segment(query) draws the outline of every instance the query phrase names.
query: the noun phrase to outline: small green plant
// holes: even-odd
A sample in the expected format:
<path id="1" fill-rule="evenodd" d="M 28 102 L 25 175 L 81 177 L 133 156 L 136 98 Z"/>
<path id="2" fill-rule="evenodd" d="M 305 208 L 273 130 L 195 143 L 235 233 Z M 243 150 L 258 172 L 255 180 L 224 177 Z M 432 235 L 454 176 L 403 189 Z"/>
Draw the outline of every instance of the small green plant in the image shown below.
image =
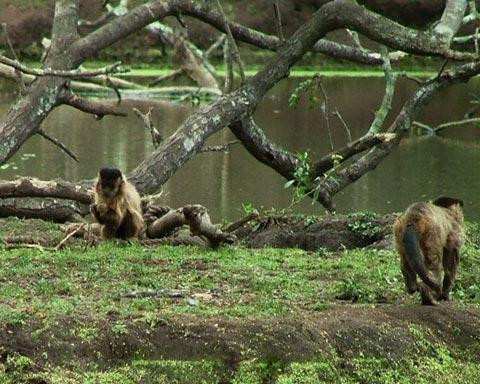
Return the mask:
<path id="1" fill-rule="evenodd" d="M 128 329 L 125 324 L 119 323 L 115 323 L 117 324 L 112 325 L 111 329 L 114 334 L 121 335 L 125 335 L 129 333 Z"/>
<path id="2" fill-rule="evenodd" d="M 303 81 L 299 83 L 292 93 L 289 99 L 288 104 L 290 108 L 295 109 L 297 108 L 301 97 L 304 93 L 307 93 L 308 100 L 309 104 L 309 108 L 312 109 L 319 105 L 321 99 L 317 94 L 318 88 L 320 87 L 321 77 L 317 72 L 311 78 Z"/>
<path id="3" fill-rule="evenodd" d="M 380 234 L 382 230 L 375 222 L 376 217 L 375 213 L 369 212 L 362 212 L 358 213 L 352 214 L 348 216 L 356 220 L 348 224 L 348 228 L 353 231 L 358 233 L 366 237 L 375 237 Z"/>
<path id="4" fill-rule="evenodd" d="M 324 173 L 323 178 L 318 177 L 312 178 L 312 167 L 310 161 L 308 152 L 297 154 L 298 161 L 298 165 L 294 173 L 294 179 L 290 180 L 285 183 L 284 188 L 287 189 L 295 184 L 295 188 L 292 205 L 300 201 L 307 196 L 312 196 L 312 204 L 318 201 L 322 188 L 320 181 L 329 182 L 338 182 L 338 176 L 336 169 L 341 163 L 344 157 L 336 154 L 332 155 L 332 160 L 333 166 L 328 172 Z"/>
<path id="5" fill-rule="evenodd" d="M 243 211 L 246 215 L 254 213 L 258 213 L 257 207 L 256 209 L 253 204 L 248 202 L 249 203 L 242 203 L 242 209 Z"/>

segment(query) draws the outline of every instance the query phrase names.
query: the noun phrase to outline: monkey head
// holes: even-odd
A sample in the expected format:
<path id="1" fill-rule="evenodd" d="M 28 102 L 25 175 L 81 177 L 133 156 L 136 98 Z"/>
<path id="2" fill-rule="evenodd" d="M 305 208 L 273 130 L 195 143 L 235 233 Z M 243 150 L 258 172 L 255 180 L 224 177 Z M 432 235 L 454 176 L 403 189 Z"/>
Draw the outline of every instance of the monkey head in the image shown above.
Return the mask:
<path id="1" fill-rule="evenodd" d="M 436 199 L 432 202 L 434 205 L 442 207 L 447 209 L 456 220 L 459 223 L 463 225 L 464 219 L 463 212 L 462 208 L 464 204 L 463 200 L 455 198 L 445 196 L 441 196 Z"/>
<path id="2" fill-rule="evenodd" d="M 455 204 L 459 204 L 462 208 L 464 204 L 462 200 L 460 199 L 445 196 L 441 196 L 436 199 L 432 202 L 435 205 L 440 206 L 445 208 L 449 208 L 451 206 Z"/>
<path id="3" fill-rule="evenodd" d="M 101 194 L 106 198 L 112 198 L 118 195 L 124 182 L 123 176 L 120 170 L 116 168 L 102 168 L 99 173 L 97 182 L 96 187 L 97 193 Z"/>

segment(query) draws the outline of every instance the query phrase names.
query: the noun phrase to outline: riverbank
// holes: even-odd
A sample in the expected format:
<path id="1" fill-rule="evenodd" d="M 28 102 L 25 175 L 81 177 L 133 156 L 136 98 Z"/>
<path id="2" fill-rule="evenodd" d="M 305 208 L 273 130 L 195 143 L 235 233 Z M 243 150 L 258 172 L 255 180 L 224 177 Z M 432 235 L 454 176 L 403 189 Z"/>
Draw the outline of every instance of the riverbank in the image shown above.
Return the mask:
<path id="1" fill-rule="evenodd" d="M 479 380 L 480 314 L 478 276 L 480 272 L 480 231 L 478 225 L 468 224 L 468 238 L 451 302 L 431 308 L 418 306 L 419 298 L 405 295 L 396 252 L 389 250 L 358 249 L 341 251 L 285 249 L 252 249 L 239 246 L 214 251 L 195 247 L 148 247 L 137 244 L 103 244 L 91 248 L 78 239 L 61 251 L 22 248 L 0 251 L 0 378 L 2 383 L 184 383 L 193 382 L 216 383 L 391 383 L 452 382 L 475 382 Z M 24 235 L 43 236 L 56 245 L 64 236 L 58 225 L 34 220 L 6 219 L 1 221 L 2 237 Z"/>

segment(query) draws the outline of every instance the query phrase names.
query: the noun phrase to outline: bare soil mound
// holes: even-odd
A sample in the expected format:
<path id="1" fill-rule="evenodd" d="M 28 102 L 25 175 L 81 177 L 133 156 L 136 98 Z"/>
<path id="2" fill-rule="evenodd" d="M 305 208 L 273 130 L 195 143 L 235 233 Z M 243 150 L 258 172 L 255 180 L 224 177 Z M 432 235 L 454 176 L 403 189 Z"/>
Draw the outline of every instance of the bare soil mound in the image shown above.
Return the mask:
<path id="1" fill-rule="evenodd" d="M 419 339 L 432 345 L 442 344 L 455 353 L 466 353 L 480 362 L 480 309 L 462 309 L 449 305 L 435 307 L 390 307 L 376 306 L 354 307 L 339 307 L 315 313 L 301 314 L 280 319 L 260 320 L 217 318 L 201 319 L 187 316 L 183 319 L 160 320 L 155 323 L 133 322 L 127 324 L 124 332 L 117 333 L 112 330 L 113 322 L 90 323 L 99 331 L 94 339 L 87 340 L 72 331 L 79 325 L 80 319 L 67 319 L 49 327 L 40 324 L 6 325 L 0 329 L 0 361 L 6 362 L 9 355 L 21 354 L 29 357 L 40 365 L 47 364 L 63 364 L 73 360 L 86 366 L 94 362 L 100 366 L 107 367 L 135 359 L 166 359 L 187 360 L 196 359 L 221 360 L 232 370 L 241 361 L 255 358 L 261 361 L 274 361 L 289 362 L 315 360 L 321 355 L 335 354 L 346 360 L 354 356 L 386 357 L 393 360 L 400 360 L 417 349 Z"/>
<path id="2" fill-rule="evenodd" d="M 324 249 L 335 251 L 341 249 L 363 248 L 368 246 L 380 249 L 390 248 L 392 244 L 391 238 L 392 228 L 396 215 L 381 216 L 368 212 L 343 215 L 295 218 L 289 217 L 283 217 L 277 218 L 271 217 L 263 219 L 256 225 L 238 234 L 243 239 L 247 246 L 254 248 L 268 247 L 285 248 L 298 248 L 310 251 Z"/>

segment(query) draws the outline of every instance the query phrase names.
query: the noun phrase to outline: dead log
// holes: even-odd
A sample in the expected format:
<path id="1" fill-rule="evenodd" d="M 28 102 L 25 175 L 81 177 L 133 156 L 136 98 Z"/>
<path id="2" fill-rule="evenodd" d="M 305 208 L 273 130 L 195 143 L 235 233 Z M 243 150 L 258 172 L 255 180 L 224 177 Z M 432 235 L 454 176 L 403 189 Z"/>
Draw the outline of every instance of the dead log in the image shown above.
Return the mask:
<path id="1" fill-rule="evenodd" d="M 83 216 L 86 214 L 84 207 L 70 200 L 60 200 L 49 198 L 45 198 L 41 199 L 37 198 L 7 198 L 5 199 L 0 199 L 0 217 L 7 217 L 14 216 L 20 218 L 36 218 L 60 223 L 69 222 L 84 222 Z"/>
<path id="2" fill-rule="evenodd" d="M 206 208 L 200 205 L 188 205 L 184 207 L 170 211 L 159 219 L 155 220 L 147 229 L 146 234 L 148 238 L 158 238 L 163 237 L 176 228 L 185 225 L 189 225 L 191 234 L 195 236 L 205 236 L 208 240 L 210 245 L 215 248 L 222 243 L 232 243 L 236 240 L 236 236 L 232 234 L 223 232 L 212 224 Z"/>

